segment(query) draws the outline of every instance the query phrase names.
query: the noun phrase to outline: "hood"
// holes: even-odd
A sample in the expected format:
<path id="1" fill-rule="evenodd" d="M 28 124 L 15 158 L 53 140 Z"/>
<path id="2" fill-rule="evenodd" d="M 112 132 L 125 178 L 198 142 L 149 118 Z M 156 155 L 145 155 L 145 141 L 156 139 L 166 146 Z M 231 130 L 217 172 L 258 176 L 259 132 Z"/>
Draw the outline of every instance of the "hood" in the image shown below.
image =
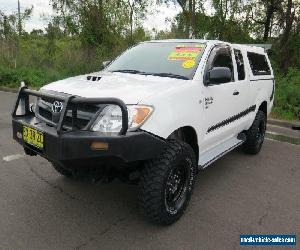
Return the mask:
<path id="1" fill-rule="evenodd" d="M 145 99 L 162 92 L 168 91 L 190 82 L 188 80 L 174 79 L 176 78 L 160 77 L 156 76 L 118 73 L 99 72 L 91 74 L 74 77 L 59 81 L 44 86 L 41 90 L 54 91 L 78 96 L 90 98 L 112 97 L 121 99 L 127 104 L 137 104 L 143 102 Z"/>

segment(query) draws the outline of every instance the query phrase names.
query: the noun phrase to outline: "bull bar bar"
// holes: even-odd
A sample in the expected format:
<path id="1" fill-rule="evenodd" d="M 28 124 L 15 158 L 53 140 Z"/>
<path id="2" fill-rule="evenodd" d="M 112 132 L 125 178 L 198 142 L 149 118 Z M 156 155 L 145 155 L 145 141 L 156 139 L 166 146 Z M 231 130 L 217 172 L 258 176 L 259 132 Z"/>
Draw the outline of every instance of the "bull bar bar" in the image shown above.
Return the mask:
<path id="1" fill-rule="evenodd" d="M 31 111 L 30 112 L 29 96 L 34 96 L 40 98 L 45 98 L 54 99 L 59 101 L 64 102 L 63 108 L 61 112 L 60 118 L 57 124 L 52 122 L 51 125 L 55 127 L 58 135 L 62 133 L 63 124 L 68 110 L 72 110 L 72 130 L 74 130 L 74 125 L 77 118 L 77 106 L 81 104 L 92 104 L 96 105 L 99 104 L 116 105 L 120 107 L 122 114 L 122 127 L 118 135 L 126 135 L 128 128 L 128 111 L 126 106 L 124 102 L 117 98 L 88 98 L 80 97 L 72 95 L 65 97 L 52 94 L 45 92 L 28 89 L 27 86 L 24 86 L 19 89 L 17 97 L 12 113 L 12 118 L 20 117 L 28 115 Z M 100 107 L 99 109 L 92 118 L 84 130 L 90 130 L 91 127 L 96 120 L 101 111 Z M 23 101 L 24 105 L 24 115 L 17 115 L 17 111 L 21 101 Z"/>

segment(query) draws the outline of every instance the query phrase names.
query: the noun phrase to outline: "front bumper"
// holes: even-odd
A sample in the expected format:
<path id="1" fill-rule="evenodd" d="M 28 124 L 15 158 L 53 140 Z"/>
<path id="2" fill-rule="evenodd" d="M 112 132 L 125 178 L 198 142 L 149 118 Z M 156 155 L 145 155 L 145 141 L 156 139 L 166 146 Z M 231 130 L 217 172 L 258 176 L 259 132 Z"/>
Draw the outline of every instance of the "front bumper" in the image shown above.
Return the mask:
<path id="1" fill-rule="evenodd" d="M 56 129 L 47 125 L 32 115 L 20 118 L 15 118 L 12 120 L 13 130 L 13 138 L 24 147 L 25 147 L 47 159 L 53 162 L 62 162 L 72 160 L 98 160 L 110 158 L 117 158 L 123 162 L 130 162 L 150 159 L 158 155 L 163 149 L 165 145 L 165 141 L 144 131 L 128 132 L 124 135 L 112 134 L 107 135 L 102 133 L 89 131 L 71 131 L 58 135 Z M 36 129 L 44 134 L 44 147 L 42 151 L 24 142 L 21 135 L 23 130 L 23 125 L 31 127 Z M 107 144 L 107 148 L 102 150 L 91 149 L 92 143 L 98 142 Z"/>
<path id="2" fill-rule="evenodd" d="M 27 149 L 53 162 L 61 162 L 70 161 L 87 163 L 87 160 L 96 160 L 96 164 L 103 160 L 114 158 L 126 163 L 129 162 L 145 160 L 153 158 L 161 153 L 167 142 L 163 139 L 144 131 L 140 131 L 128 132 L 128 115 L 126 106 L 121 100 L 113 98 L 83 98 L 74 96 L 70 96 L 66 98 L 56 96 L 38 91 L 33 91 L 24 87 L 20 89 L 14 109 L 12 113 L 13 138 Z M 78 104 L 114 104 L 120 106 L 122 113 L 122 128 L 119 134 L 111 133 L 111 134 L 96 132 L 89 130 L 89 126 L 82 130 L 77 129 L 74 127 L 70 130 L 64 130 L 64 122 L 68 110 L 72 109 L 72 119 L 76 124 L 76 109 Z M 61 113 L 59 121 L 57 124 L 47 122 L 37 118 L 33 112 L 29 109 L 29 96 L 33 96 L 47 98 L 56 98 L 64 102 L 64 107 Z M 44 137 L 44 148 L 41 150 L 24 142 L 22 137 L 23 131 L 23 126 L 31 127 L 43 133 Z M 94 143 L 106 144 L 106 147 L 99 150 L 92 147 Z M 18 110 L 23 110 L 22 115 L 18 114 Z M 91 122 L 97 117 L 96 113 Z"/>

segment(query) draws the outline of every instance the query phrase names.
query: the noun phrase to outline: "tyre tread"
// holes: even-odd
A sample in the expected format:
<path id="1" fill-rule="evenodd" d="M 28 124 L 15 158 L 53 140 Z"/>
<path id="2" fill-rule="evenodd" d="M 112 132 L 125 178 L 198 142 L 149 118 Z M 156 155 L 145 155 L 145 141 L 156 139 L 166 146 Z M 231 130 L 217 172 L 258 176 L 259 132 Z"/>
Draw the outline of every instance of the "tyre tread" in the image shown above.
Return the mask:
<path id="1" fill-rule="evenodd" d="M 139 204 L 142 214 L 152 222 L 159 224 L 167 225 L 172 223 L 176 221 L 182 214 L 184 212 L 185 208 L 181 211 L 174 217 L 166 216 L 162 211 L 161 204 L 162 206 L 161 196 L 163 182 L 169 168 L 170 163 L 175 159 L 177 154 L 183 154 L 187 152 L 192 156 L 193 160 L 193 167 L 195 164 L 195 159 L 193 151 L 189 145 L 180 141 L 172 140 L 168 142 L 168 146 L 162 154 L 158 157 L 154 159 L 147 161 L 142 172 L 141 177 L 139 191 Z"/>
<path id="2" fill-rule="evenodd" d="M 247 139 L 245 143 L 244 144 L 244 151 L 249 154 L 255 154 L 259 153 L 261 147 L 257 148 L 256 141 L 256 136 L 257 130 L 261 120 L 264 119 L 265 121 L 266 117 L 266 116 L 264 112 L 260 110 L 259 110 L 256 115 L 252 125 L 246 133 Z"/>

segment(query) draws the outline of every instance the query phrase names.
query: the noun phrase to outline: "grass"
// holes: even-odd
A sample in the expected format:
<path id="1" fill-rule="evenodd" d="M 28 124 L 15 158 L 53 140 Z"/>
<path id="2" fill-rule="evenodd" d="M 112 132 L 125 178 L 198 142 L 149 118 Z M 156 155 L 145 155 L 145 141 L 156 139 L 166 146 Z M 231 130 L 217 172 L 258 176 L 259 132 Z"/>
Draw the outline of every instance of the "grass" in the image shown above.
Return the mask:
<path id="1" fill-rule="evenodd" d="M 58 41 L 53 44 L 43 37 L 41 37 L 34 39 L 24 39 L 19 42 L 19 48 L 3 46 L 3 40 L 0 48 L 6 48 L 0 52 L 0 86 L 16 87 L 19 86 L 21 81 L 24 81 L 29 87 L 40 87 L 46 84 L 69 77 L 95 71 L 100 70 L 102 61 L 102 55 L 95 49 L 82 48 L 81 44 L 77 41 L 68 37 Z"/>
<path id="2" fill-rule="evenodd" d="M 287 74 L 283 75 L 277 74 L 275 80 L 276 78 L 276 82 L 275 101 L 272 116 L 274 118 L 288 120 L 300 120 L 300 69 L 291 68 Z"/>

